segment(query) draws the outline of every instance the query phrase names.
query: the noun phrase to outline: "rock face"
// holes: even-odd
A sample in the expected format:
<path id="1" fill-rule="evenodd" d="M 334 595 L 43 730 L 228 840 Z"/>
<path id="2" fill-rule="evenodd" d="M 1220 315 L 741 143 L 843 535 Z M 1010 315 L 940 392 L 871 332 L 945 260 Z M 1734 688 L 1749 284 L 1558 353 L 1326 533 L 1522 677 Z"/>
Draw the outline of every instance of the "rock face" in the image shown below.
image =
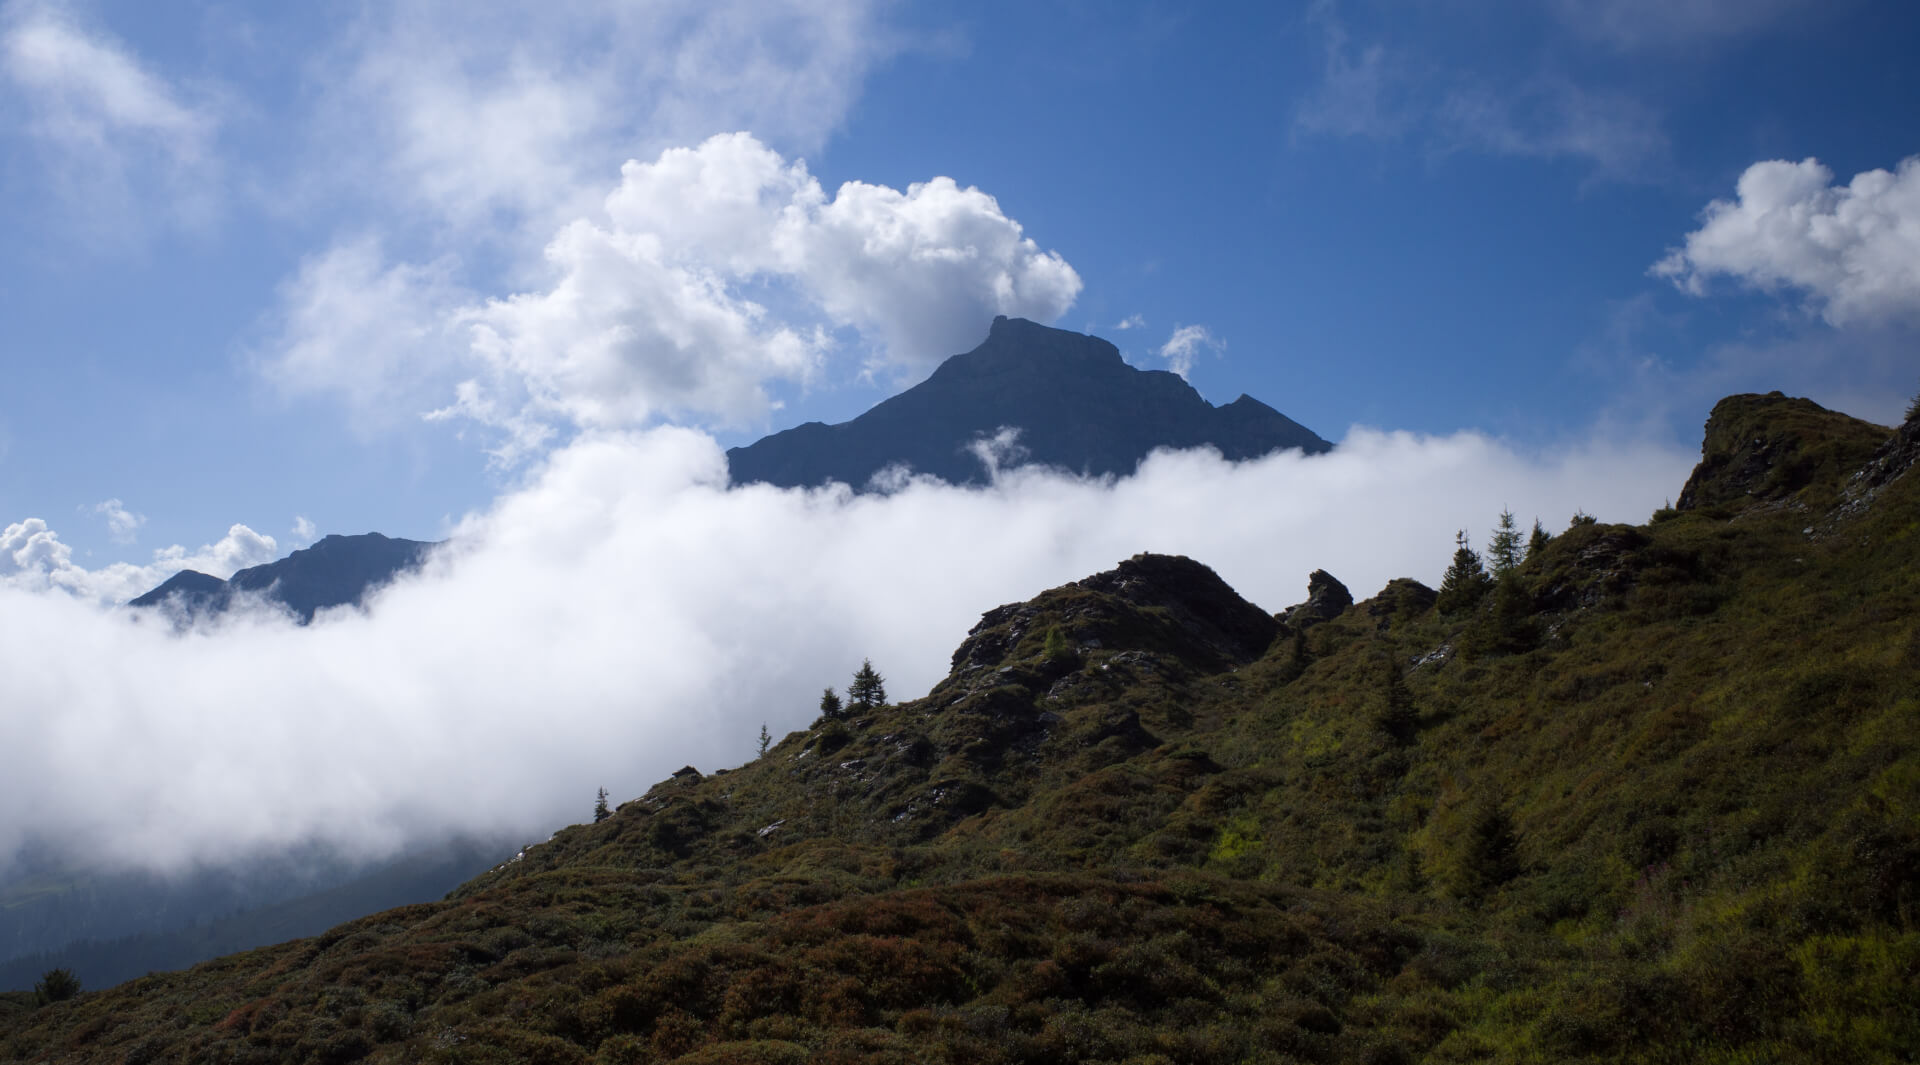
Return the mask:
<path id="1" fill-rule="evenodd" d="M 419 566 L 433 543 L 386 537 L 376 532 L 353 536 L 331 535 L 278 561 L 237 571 L 227 582 L 197 571 L 184 571 L 128 604 L 139 608 L 169 603 L 187 617 L 219 614 L 230 608 L 237 593 L 251 592 L 283 605 L 304 624 L 320 609 L 359 602 L 370 591 Z"/>
<path id="2" fill-rule="evenodd" d="M 1244 599 L 1207 566 L 1185 557 L 1142 553 L 1122 562 L 1116 568 L 1043 593 L 1029 602 L 1003 605 L 985 613 L 953 654 L 951 675 L 934 689 L 936 694 L 979 686 L 983 677 L 1018 678 L 1037 684 L 1078 668 L 1083 655 L 1096 651 L 1122 651 L 1117 660 L 1149 668 L 1208 673 L 1231 669 L 1259 659 L 1279 631 L 1275 619 Z M 1058 661 L 1035 663 L 1049 631 L 1057 629 L 1074 651 Z"/>
<path id="3" fill-rule="evenodd" d="M 1283 611 L 1283 621 L 1296 629 L 1336 618 L 1354 604 L 1352 596 L 1344 584 L 1325 571 L 1316 568 L 1309 576 L 1307 601 Z"/>
<path id="4" fill-rule="evenodd" d="M 1245 395 L 1221 408 L 1210 404 L 1176 374 L 1131 368 L 1108 341 L 1019 319 L 995 318 L 987 340 L 974 350 L 948 359 L 925 381 L 843 424 L 806 423 L 727 453 L 734 483 L 764 482 L 782 486 L 814 486 L 833 479 L 864 490 L 875 475 L 895 464 L 957 484 L 984 482 L 989 474 L 973 445 L 1005 428 L 1019 429 L 1015 451 L 1001 460 L 1003 466 L 1037 463 L 1095 475 L 1128 474 L 1155 448 L 1216 447 L 1227 459 L 1245 460 L 1290 447 L 1318 454 L 1332 445 L 1272 408 Z"/>
<path id="5" fill-rule="evenodd" d="M 1737 507 L 1752 503 L 1790 500 L 1810 487 L 1827 494 L 1846 474 L 1859 469 L 1887 438 L 1887 429 L 1825 409 L 1809 400 L 1787 397 L 1778 391 L 1766 394 L 1743 394 L 1726 397 L 1715 405 L 1706 424 L 1701 460 L 1684 486 L 1675 505 L 1681 512 L 1710 506 Z M 1832 502 L 1824 499 L 1805 501 L 1817 506 Z"/>

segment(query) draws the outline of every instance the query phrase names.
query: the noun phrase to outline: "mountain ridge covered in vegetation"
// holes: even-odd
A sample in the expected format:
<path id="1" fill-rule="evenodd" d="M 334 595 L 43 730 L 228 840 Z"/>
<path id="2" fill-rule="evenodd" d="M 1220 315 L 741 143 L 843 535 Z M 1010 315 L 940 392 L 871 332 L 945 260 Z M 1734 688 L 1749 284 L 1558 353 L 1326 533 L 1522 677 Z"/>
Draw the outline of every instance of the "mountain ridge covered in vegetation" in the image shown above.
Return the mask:
<path id="1" fill-rule="evenodd" d="M 1920 1050 L 1920 577 L 1920 417 L 1889 431 L 1774 394 L 1723 399 L 1708 424 L 1701 465 L 1678 503 L 1638 526 L 1583 521 L 1442 595 L 1408 579 L 1350 606 L 1316 573 L 1316 608 L 1266 616 L 1197 561 L 1150 555 L 982 616 L 931 693 L 899 704 L 841 707 L 734 770 L 687 770 L 431 903 L 375 915 L 327 933 L 37 1007 L 21 995 L 1 1000 L 0 1058 L 19 1061 L 1047 1062 L 1906 1061 Z"/>

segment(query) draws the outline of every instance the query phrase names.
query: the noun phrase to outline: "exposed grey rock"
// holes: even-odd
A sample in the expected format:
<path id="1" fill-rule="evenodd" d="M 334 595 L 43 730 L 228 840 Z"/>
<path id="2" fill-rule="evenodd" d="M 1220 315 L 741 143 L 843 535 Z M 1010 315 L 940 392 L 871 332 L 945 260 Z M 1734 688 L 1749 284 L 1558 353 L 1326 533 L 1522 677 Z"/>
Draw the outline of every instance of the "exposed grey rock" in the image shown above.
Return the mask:
<path id="1" fill-rule="evenodd" d="M 1297 629 L 1334 619 L 1354 604 L 1348 589 L 1338 580 L 1324 570 L 1316 569 L 1309 576 L 1307 601 L 1289 608 L 1283 614 L 1283 622 Z"/>

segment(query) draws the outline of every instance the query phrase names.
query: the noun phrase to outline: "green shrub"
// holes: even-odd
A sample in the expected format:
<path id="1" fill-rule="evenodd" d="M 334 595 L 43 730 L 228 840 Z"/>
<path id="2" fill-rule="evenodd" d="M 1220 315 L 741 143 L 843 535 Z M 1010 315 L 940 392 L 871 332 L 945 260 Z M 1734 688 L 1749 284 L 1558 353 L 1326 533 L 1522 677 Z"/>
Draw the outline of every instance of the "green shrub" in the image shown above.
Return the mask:
<path id="1" fill-rule="evenodd" d="M 80 979 L 70 970 L 65 968 L 56 968 L 47 971 L 35 985 L 34 990 L 36 1002 L 41 1005 L 68 1000 L 77 996 L 82 990 Z"/>

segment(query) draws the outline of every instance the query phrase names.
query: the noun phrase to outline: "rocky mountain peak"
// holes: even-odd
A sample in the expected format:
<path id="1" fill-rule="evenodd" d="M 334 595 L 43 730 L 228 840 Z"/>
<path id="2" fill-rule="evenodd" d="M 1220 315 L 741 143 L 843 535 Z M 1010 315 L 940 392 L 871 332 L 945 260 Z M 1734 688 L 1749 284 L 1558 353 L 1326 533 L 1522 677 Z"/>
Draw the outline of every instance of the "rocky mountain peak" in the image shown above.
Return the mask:
<path id="1" fill-rule="evenodd" d="M 727 453 L 734 483 L 764 482 L 787 487 L 809 487 L 836 480 L 866 490 L 881 471 L 901 467 L 957 484 L 985 482 L 989 475 L 972 445 L 1005 429 L 1017 430 L 1022 461 L 1093 475 L 1128 475 L 1154 449 L 1210 446 L 1236 462 L 1292 447 L 1318 454 L 1332 445 L 1267 405 L 1246 396 L 1224 407 L 1214 407 L 1176 373 L 1130 367 L 1113 344 L 1103 339 L 1005 316 L 994 319 L 985 341 L 971 351 L 948 358 L 926 380 L 842 424 L 806 423 Z"/>
<path id="2" fill-rule="evenodd" d="M 1721 399 L 1714 407 L 1706 423 L 1701 458 L 1674 504 L 1680 512 L 1707 507 L 1743 507 L 1751 504 L 1800 502 L 1814 506 L 1827 506 L 1845 476 L 1860 468 L 1886 439 L 1887 429 L 1824 408 L 1808 399 L 1788 397 L 1777 391 L 1765 394 L 1738 394 Z M 1810 489 L 1817 498 L 1800 499 Z"/>

